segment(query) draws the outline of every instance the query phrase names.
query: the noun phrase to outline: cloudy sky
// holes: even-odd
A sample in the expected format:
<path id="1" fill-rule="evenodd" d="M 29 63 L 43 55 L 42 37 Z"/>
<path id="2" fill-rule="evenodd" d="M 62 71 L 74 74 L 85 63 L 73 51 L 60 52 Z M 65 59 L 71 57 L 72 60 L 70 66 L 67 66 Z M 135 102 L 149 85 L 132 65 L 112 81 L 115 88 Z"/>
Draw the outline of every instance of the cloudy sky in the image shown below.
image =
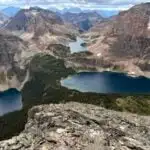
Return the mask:
<path id="1" fill-rule="evenodd" d="M 23 7 L 27 5 L 35 6 L 48 7 L 56 7 L 62 9 L 60 8 L 67 7 L 71 7 L 69 6 L 76 7 L 86 8 L 97 9 L 102 9 L 119 10 L 124 10 L 129 8 L 136 4 L 138 4 L 144 2 L 150 2 L 150 0 L 0 0 L 0 5 L 1 7 L 12 6 L 16 6 Z"/>

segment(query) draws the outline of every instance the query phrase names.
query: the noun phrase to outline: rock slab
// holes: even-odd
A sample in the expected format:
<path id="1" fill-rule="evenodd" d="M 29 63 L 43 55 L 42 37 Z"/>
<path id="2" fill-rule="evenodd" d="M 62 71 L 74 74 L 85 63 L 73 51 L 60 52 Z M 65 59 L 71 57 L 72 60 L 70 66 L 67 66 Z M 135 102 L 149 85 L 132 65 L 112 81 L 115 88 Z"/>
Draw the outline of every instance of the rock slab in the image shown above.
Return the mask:
<path id="1" fill-rule="evenodd" d="M 23 132 L 19 135 L 11 139 L 0 142 L 0 150 L 93 150 L 150 150 L 150 117 L 146 116 L 140 116 L 133 114 L 117 112 L 92 105 L 71 102 L 66 104 L 55 104 L 36 106 L 31 109 L 28 114 L 28 121 Z"/>

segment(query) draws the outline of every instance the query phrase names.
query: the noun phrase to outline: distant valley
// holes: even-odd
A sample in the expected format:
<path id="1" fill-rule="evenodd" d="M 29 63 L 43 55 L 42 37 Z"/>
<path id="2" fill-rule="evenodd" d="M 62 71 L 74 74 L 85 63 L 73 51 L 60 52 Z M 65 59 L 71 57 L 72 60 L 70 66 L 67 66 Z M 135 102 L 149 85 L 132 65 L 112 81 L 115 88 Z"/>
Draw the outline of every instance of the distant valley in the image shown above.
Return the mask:
<path id="1" fill-rule="evenodd" d="M 149 84 L 150 70 L 150 3 L 146 3 L 137 5 L 128 10 L 119 13 L 115 11 L 102 11 L 100 12 L 83 10 L 79 8 L 67 8 L 59 11 L 55 8 L 44 9 L 39 7 L 31 7 L 28 9 L 21 9 L 12 7 L 1 10 L 0 17 L 0 92 L 14 88 L 21 92 L 22 99 L 22 103 L 17 107 L 15 112 L 9 111 L 2 113 L 3 117 L 0 117 L 0 140 L 7 139 L 18 134 L 23 130 L 26 123 L 29 109 L 35 105 L 55 103 L 55 104 L 72 102 L 73 101 L 91 104 L 103 107 L 107 109 L 119 111 L 124 111 L 141 115 L 150 115 L 150 102 L 149 89 L 149 85 L 146 86 L 145 91 L 139 87 L 143 93 L 137 92 L 135 88 L 135 83 L 138 79 L 134 79 L 130 77 L 144 76 L 138 81 Z M 93 90 L 89 91 L 81 91 L 76 88 L 70 89 L 61 85 L 61 80 L 68 79 L 77 74 L 81 75 L 83 71 L 86 74 L 82 83 L 85 86 L 91 86 L 92 84 L 87 85 L 86 76 L 89 80 L 89 74 L 85 72 L 95 72 L 90 81 L 94 80 L 95 75 L 102 71 L 108 78 L 104 81 L 103 75 L 101 81 L 95 80 L 97 87 L 103 82 L 111 85 L 113 90 L 114 86 L 110 81 L 113 77 L 118 81 L 114 72 L 119 72 L 121 76 L 118 88 L 116 93 L 108 87 L 108 94 L 102 86 L 102 92 L 97 93 Z M 122 75 L 128 79 L 124 83 L 132 80 L 133 85 L 132 89 L 136 93 L 124 94 L 120 90 L 119 86 L 123 84 Z M 117 127 L 112 129 L 109 128 L 109 132 L 113 133 L 113 137 L 120 135 L 124 137 L 127 129 L 122 134 L 121 129 L 116 131 Z M 105 125 L 105 121 L 99 122 L 93 120 L 95 127 Z M 133 119 L 129 119 L 128 123 L 136 130 L 136 121 L 132 124 Z M 79 120 L 86 126 L 90 126 L 90 122 Z M 142 141 L 142 136 L 138 135 L 137 141 Z M 75 116 L 82 116 L 77 112 L 72 112 Z M 139 124 L 142 133 L 147 132 Z M 34 119 L 35 115 L 30 114 L 31 120 Z M 135 149 L 138 147 L 133 145 L 130 149 Z M 49 141 L 55 145 L 56 141 Z M 126 142 L 126 146 L 129 150 L 128 142 Z M 145 137 L 146 142 L 149 144 L 147 137 Z M 47 108 L 45 112 L 50 112 Z M 85 116 L 83 120 L 88 120 Z M 74 83 L 79 81 L 75 79 Z M 7 104 L 7 101 L 1 105 Z M 140 149 L 143 145 L 139 145 Z M 26 125 L 26 130 L 29 128 Z M 142 94 L 145 92 L 147 95 Z M 107 118 L 107 112 L 105 114 Z M 39 119 L 38 121 L 44 121 Z"/>
<path id="2" fill-rule="evenodd" d="M 26 65 L 34 55 L 40 53 L 44 53 L 52 55 L 57 58 L 60 58 L 64 60 L 66 65 L 71 67 L 78 71 L 88 71 L 92 70 L 97 71 L 111 71 L 124 72 L 134 76 L 145 76 L 149 77 L 150 73 L 149 60 L 149 48 L 150 44 L 149 37 L 149 18 L 150 4 L 148 3 L 137 5 L 126 11 L 120 12 L 119 14 L 109 18 L 103 18 L 100 14 L 95 11 L 83 12 L 78 9 L 73 8 L 75 12 L 67 12 L 72 10 L 67 10 L 62 14 L 48 10 L 37 7 L 32 7 L 29 9 L 23 9 L 19 10 L 16 8 L 7 8 L 17 13 L 14 17 L 6 18 L 7 21 L 5 21 L 1 28 L 1 35 L 2 39 L 7 38 L 14 36 L 24 44 L 25 48 L 21 47 L 17 47 L 21 53 L 16 53 L 17 57 L 18 57 L 16 62 L 16 56 L 12 58 L 15 60 L 15 67 L 17 62 L 20 58 L 20 62 L 26 68 L 24 65 Z M 76 41 L 77 37 L 81 37 L 84 41 L 82 46 L 85 46 L 87 51 L 83 54 L 83 52 L 74 54 L 73 55 L 69 49 L 69 43 Z M 1 19 L 5 20 L 5 15 L 2 15 Z M 11 41 L 7 40 L 8 48 Z M 15 83 L 19 81 L 21 80 L 16 79 Z M 11 67 L 6 67 L 10 70 Z M 2 41 L 1 44 L 5 44 Z M 7 37 L 4 35 L 7 34 Z M 27 70 L 23 70 L 26 72 Z M 2 70 L 2 74 L 4 73 Z"/>

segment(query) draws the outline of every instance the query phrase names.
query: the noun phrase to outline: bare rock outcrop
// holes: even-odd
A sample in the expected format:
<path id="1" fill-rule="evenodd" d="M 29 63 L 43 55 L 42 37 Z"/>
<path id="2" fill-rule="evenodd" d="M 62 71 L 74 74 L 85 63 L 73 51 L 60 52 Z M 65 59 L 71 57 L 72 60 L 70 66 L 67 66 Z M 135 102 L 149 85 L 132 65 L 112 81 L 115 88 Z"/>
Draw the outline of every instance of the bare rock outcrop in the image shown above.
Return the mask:
<path id="1" fill-rule="evenodd" d="M 3 141 L 0 142 L 0 150 L 63 150 L 99 150 L 150 150 L 150 139 L 149 141 L 150 133 L 150 117 L 138 116 L 133 114 L 116 112 L 111 110 L 107 110 L 103 108 L 92 105 L 71 102 L 66 104 L 53 104 L 33 107 L 28 114 L 28 121 L 23 132 L 19 135 L 9 140 Z"/>

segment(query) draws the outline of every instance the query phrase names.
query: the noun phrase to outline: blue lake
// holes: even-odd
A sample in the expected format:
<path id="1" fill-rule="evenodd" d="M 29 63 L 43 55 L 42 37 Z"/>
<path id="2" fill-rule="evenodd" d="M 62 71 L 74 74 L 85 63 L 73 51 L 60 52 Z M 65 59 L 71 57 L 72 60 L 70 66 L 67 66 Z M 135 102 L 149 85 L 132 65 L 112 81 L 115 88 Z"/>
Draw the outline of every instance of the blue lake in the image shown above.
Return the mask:
<path id="1" fill-rule="evenodd" d="M 80 52 L 85 51 L 87 51 L 87 48 L 80 45 L 85 42 L 83 41 L 85 40 L 83 40 L 79 37 L 76 38 L 78 39 L 74 42 L 70 42 L 69 45 L 71 52 L 72 53 Z"/>
<path id="2" fill-rule="evenodd" d="M 0 92 L 0 116 L 1 116 L 8 113 L 22 109 L 23 105 L 22 107 L 22 97 L 20 92 L 15 89 L 10 89 L 3 92 Z"/>
<path id="3" fill-rule="evenodd" d="M 65 79 L 61 80 L 61 85 L 70 89 L 74 89 L 82 92 L 86 92 L 105 93 L 109 93 L 128 94 L 150 94 L 150 79 L 143 77 L 133 77 L 127 76 L 127 75 L 122 73 L 104 72 L 82 72 L 69 77 Z"/>

